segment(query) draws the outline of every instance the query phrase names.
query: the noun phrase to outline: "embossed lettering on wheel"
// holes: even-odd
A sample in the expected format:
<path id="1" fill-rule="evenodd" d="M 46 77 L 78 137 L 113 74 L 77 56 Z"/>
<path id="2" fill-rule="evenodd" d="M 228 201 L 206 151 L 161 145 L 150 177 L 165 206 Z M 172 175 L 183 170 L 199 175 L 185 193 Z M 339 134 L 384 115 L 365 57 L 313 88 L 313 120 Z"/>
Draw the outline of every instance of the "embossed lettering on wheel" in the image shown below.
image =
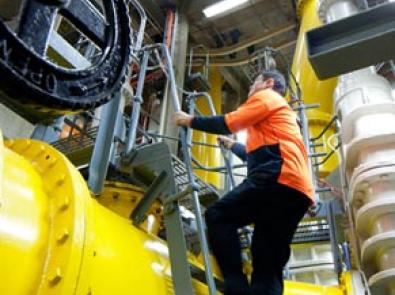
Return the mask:
<path id="1" fill-rule="evenodd" d="M 95 9 L 89 0 L 65 0 L 59 1 L 27 0 L 24 6 L 17 34 L 2 20 L 0 20 L 0 88 L 4 93 L 0 95 L 0 100 L 7 105 L 34 122 L 42 121 L 69 111 L 85 110 L 98 106 L 108 101 L 121 86 L 127 72 L 130 50 L 130 31 L 128 10 L 124 0 L 103 0 L 103 8 L 106 19 Z M 64 16 L 76 28 L 94 43 L 102 52 L 99 60 L 86 69 L 80 70 L 63 68 L 46 60 L 45 55 L 56 14 Z"/>

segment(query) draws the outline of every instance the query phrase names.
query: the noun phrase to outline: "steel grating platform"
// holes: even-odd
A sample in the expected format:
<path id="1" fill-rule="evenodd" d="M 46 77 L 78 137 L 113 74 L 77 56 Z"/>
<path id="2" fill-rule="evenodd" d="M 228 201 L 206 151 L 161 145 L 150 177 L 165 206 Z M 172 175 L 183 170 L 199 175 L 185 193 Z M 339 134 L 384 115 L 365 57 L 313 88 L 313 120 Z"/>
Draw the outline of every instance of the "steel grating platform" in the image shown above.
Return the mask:
<path id="1" fill-rule="evenodd" d="M 328 241 L 330 240 L 330 228 L 328 222 L 324 219 L 319 219 L 317 220 L 312 220 L 304 221 L 300 222 L 293 238 L 292 244 L 297 244 Z"/>
<path id="2" fill-rule="evenodd" d="M 50 144 L 53 146 L 69 158 L 74 165 L 79 166 L 89 164 L 90 159 L 94 144 L 98 131 L 98 127 L 96 127 L 87 129 L 81 134 L 70 136 L 52 143 Z M 189 183 L 186 167 L 184 163 L 174 155 L 172 155 L 172 162 L 176 185 L 178 191 L 184 191 Z M 216 188 L 206 183 L 196 176 L 195 175 L 199 191 L 199 198 L 202 205 L 206 206 L 219 198 L 219 193 Z M 180 204 L 189 209 L 192 209 L 192 205 L 189 198 L 187 197 L 180 200 Z"/>

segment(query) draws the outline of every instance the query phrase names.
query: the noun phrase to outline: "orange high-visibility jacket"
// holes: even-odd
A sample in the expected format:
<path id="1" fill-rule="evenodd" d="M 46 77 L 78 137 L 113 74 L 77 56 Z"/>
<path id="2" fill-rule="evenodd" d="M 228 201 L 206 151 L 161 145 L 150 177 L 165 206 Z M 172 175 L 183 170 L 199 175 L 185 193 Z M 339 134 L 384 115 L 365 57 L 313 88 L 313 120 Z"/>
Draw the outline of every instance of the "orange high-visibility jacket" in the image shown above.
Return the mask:
<path id="1" fill-rule="evenodd" d="M 255 93 L 242 105 L 236 110 L 223 116 L 195 117 L 190 124 L 192 128 L 216 134 L 228 134 L 247 129 L 247 143 L 245 147 L 237 143 L 232 149 L 242 160 L 247 160 L 248 178 L 257 183 L 264 183 L 276 182 L 290 187 L 301 192 L 313 200 L 313 191 L 310 173 L 308 167 L 308 157 L 295 113 L 281 95 L 269 88 Z"/>

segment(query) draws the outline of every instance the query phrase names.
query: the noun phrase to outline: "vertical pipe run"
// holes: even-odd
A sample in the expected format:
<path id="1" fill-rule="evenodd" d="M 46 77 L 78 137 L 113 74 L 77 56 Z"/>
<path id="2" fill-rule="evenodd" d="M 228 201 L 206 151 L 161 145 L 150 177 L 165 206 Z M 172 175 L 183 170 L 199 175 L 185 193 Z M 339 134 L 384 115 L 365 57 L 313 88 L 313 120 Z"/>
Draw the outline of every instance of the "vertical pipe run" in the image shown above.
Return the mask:
<path id="1" fill-rule="evenodd" d="M 323 81 L 319 81 L 307 58 L 307 47 L 305 37 L 306 32 L 321 25 L 321 23 L 316 10 L 319 0 L 299 0 L 297 4 L 297 12 L 301 23 L 292 66 L 292 72 L 299 83 L 303 100 L 306 104 L 310 104 L 320 102 L 320 109 L 313 109 L 306 112 L 310 133 L 313 137 L 320 133 L 323 127 L 331 120 L 333 111 L 333 94 L 337 79 L 330 79 Z M 333 171 L 337 165 L 337 157 L 333 156 L 324 164 L 319 167 L 319 177 L 325 177 Z M 328 137 L 323 137 L 324 147 L 316 149 L 316 153 L 325 152 L 328 148 L 326 146 L 326 139 L 332 134 L 328 134 Z"/>
<path id="2" fill-rule="evenodd" d="M 167 12 L 166 25 L 165 30 L 165 34 L 164 43 L 171 51 L 172 46 L 171 45 L 173 39 L 173 32 L 175 16 L 175 12 L 171 9 L 168 9 Z"/>
<path id="3" fill-rule="evenodd" d="M 129 128 L 128 137 L 126 145 L 126 149 L 125 151 L 127 155 L 133 148 L 135 144 L 138 124 L 140 116 L 141 107 L 142 101 L 143 103 L 143 98 L 142 98 L 146 74 L 148 65 L 149 51 L 145 50 L 143 54 L 142 62 L 140 66 L 140 69 L 136 93 L 133 99 L 133 109 L 132 114 L 130 120 Z"/>

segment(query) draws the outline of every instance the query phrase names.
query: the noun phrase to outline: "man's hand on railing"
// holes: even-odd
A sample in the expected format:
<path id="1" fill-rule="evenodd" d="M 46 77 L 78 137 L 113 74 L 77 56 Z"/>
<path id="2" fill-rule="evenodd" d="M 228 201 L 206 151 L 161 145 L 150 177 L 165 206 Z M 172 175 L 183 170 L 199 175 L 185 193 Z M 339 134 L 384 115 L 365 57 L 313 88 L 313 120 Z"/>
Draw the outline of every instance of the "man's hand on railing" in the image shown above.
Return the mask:
<path id="1" fill-rule="evenodd" d="M 180 126 L 190 127 L 191 126 L 191 122 L 193 118 L 192 116 L 182 111 L 178 111 L 173 114 L 172 119 L 174 124 Z"/>
<path id="2" fill-rule="evenodd" d="M 228 137 L 224 136 L 221 136 L 221 135 L 217 137 L 217 140 L 220 145 L 222 143 L 226 149 L 231 149 L 232 147 L 236 142 L 236 141 Z"/>

